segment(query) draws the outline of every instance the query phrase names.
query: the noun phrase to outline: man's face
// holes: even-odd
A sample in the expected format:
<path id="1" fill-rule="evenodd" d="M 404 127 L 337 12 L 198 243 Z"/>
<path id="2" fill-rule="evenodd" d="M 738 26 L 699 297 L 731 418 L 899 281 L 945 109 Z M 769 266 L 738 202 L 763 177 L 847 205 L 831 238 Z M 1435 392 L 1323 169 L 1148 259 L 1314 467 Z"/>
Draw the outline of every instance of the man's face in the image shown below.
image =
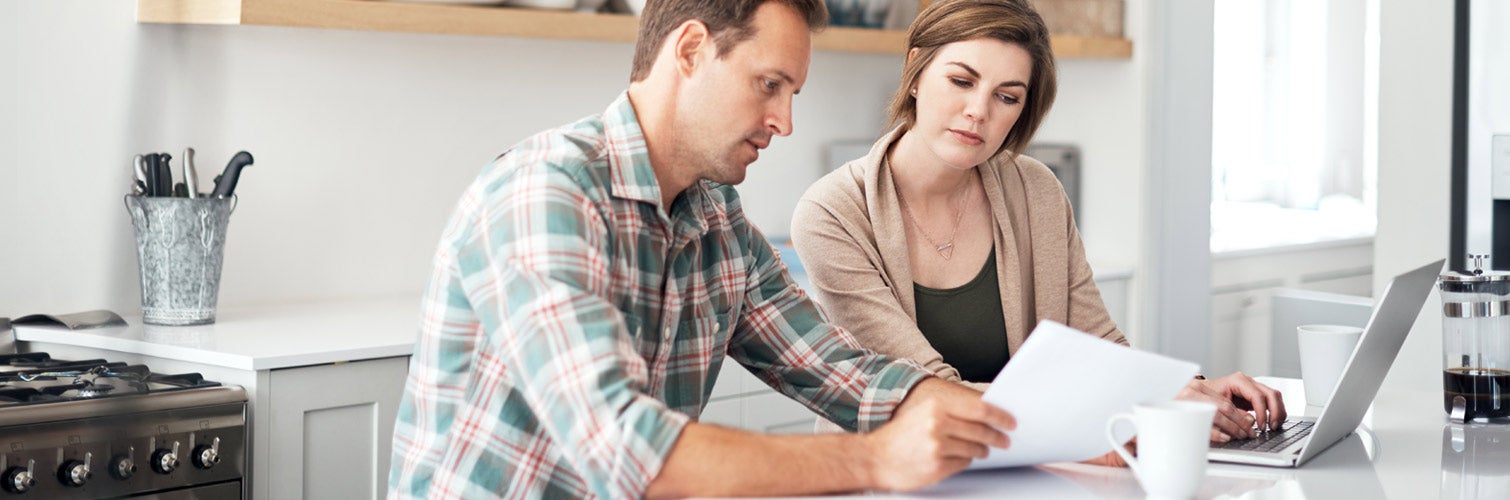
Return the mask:
<path id="1" fill-rule="evenodd" d="M 688 81 L 678 124 L 684 161 L 699 173 L 700 178 L 731 185 L 743 182 L 749 164 L 758 158 L 760 150 L 768 146 L 773 136 L 786 136 L 792 132 L 791 107 L 793 98 L 805 82 L 811 51 L 811 35 L 804 19 L 793 8 L 769 1 L 759 7 L 753 19 L 754 36 L 739 43 L 723 58 L 714 57 L 715 50 L 709 50 L 703 64 Z"/>

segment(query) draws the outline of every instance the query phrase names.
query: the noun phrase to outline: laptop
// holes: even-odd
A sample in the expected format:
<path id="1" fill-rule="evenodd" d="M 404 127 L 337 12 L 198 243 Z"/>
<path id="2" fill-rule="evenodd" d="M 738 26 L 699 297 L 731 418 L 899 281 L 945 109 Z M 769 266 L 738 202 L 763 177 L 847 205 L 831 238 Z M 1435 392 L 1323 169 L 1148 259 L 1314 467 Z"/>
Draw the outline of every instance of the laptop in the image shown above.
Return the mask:
<path id="1" fill-rule="evenodd" d="M 1281 467 L 1298 467 L 1343 439 L 1359 425 L 1403 343 L 1444 265 L 1443 259 L 1395 277 L 1386 288 L 1377 308 L 1372 313 L 1356 348 L 1345 368 L 1331 397 L 1318 417 L 1289 417 L 1279 430 L 1265 432 L 1254 438 L 1212 444 L 1208 457 L 1211 461 Z"/>

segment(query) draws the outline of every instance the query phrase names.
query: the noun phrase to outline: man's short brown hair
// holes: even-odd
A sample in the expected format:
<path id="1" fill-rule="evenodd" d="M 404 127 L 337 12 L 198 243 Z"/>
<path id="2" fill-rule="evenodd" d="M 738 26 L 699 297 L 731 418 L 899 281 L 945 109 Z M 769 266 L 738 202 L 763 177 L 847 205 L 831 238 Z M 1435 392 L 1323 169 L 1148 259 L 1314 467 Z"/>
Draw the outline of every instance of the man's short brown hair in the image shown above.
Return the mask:
<path id="1" fill-rule="evenodd" d="M 756 9 L 768 1 L 790 6 L 800 15 L 804 17 L 811 32 L 821 31 L 828 24 L 828 13 L 822 0 L 648 0 L 641 16 L 630 78 L 631 83 L 643 80 L 648 74 L 661 47 L 670 33 L 688 20 L 699 20 L 706 26 L 718 49 L 717 57 L 723 58 L 736 45 L 754 36 L 755 32 L 752 22 Z"/>

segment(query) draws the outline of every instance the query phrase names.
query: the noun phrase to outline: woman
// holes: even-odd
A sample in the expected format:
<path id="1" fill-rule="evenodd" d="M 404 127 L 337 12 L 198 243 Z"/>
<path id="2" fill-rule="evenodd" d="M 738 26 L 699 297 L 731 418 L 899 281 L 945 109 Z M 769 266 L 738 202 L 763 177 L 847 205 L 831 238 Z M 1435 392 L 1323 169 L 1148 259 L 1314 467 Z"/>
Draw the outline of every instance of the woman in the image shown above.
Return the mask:
<path id="1" fill-rule="evenodd" d="M 1046 27 L 1025 0 L 946 0 L 931 3 L 913 22 L 900 86 L 888 110 L 895 127 L 875 143 L 870 153 L 825 176 L 808 190 L 795 211 L 791 238 L 824 308 L 864 345 L 883 354 L 917 361 L 942 378 L 984 390 L 1040 320 L 1053 320 L 1126 346 L 1127 342 L 1102 304 L 1062 187 L 1044 164 L 1021 154 L 1054 102 L 1057 76 Z M 1221 441 L 1256 436 L 1254 416 L 1243 409 L 1246 405 L 1276 428 L 1286 416 L 1278 392 L 1237 373 L 1215 380 L 1196 379 L 1181 391 L 1181 399 L 1204 399 L 1219 405 L 1211 439 Z"/>

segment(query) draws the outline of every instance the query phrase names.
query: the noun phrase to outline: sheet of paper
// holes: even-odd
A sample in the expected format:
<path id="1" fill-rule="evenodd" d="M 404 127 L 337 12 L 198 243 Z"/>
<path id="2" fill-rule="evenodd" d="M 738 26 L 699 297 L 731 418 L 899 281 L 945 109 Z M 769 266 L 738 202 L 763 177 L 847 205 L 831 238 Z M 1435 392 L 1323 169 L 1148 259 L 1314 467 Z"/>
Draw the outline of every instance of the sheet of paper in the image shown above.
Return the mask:
<path id="1" fill-rule="evenodd" d="M 988 458 L 974 460 L 970 469 L 1024 466 L 1053 462 L 1079 461 L 1097 457 L 1111 451 L 1112 445 L 1105 436 L 1106 422 L 1117 413 L 1130 412 L 1135 403 L 1170 400 L 1200 371 L 1197 364 L 1125 347 L 1087 334 L 1052 321 L 1042 321 L 985 392 L 984 399 L 1011 412 L 1017 419 L 1017 429 L 1008 433 L 1011 443 L 1008 449 L 992 449 Z M 1130 427 L 1118 433 L 1124 441 L 1133 434 Z"/>

